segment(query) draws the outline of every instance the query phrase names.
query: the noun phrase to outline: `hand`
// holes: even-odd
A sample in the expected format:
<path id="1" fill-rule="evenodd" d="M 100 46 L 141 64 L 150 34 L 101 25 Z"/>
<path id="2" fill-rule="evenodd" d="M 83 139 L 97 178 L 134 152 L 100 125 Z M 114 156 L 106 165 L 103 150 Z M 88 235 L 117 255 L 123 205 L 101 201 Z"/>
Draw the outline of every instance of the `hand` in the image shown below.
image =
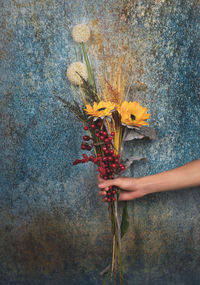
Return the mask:
<path id="1" fill-rule="evenodd" d="M 110 180 L 103 180 L 98 174 L 98 187 L 99 187 L 101 191 L 99 193 L 100 196 L 106 196 L 106 192 L 108 191 L 108 187 L 114 185 L 119 187 L 121 191 L 120 192 L 119 200 L 123 201 L 124 200 L 131 200 L 142 197 L 146 194 L 143 191 L 137 187 L 137 178 L 134 178 L 122 177 Z M 105 197 L 101 200 L 105 202 L 108 199 Z"/>

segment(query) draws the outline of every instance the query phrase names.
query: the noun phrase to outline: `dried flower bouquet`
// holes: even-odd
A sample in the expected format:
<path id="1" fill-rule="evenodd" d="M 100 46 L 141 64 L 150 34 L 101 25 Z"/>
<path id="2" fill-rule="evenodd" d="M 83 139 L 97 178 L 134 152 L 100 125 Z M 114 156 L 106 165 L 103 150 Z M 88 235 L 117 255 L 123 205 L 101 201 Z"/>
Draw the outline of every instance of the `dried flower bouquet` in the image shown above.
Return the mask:
<path id="1" fill-rule="evenodd" d="M 72 112 L 83 122 L 85 133 L 81 146 L 81 150 L 88 151 L 94 150 L 95 156 L 84 153 L 82 159 L 76 159 L 73 164 L 85 163 L 90 162 L 97 165 L 97 170 L 103 179 L 112 179 L 118 176 L 136 160 L 141 159 L 137 157 L 131 157 L 125 160 L 122 151 L 124 142 L 134 139 L 140 139 L 146 137 L 150 139 L 155 139 L 155 133 L 153 128 L 147 127 L 148 123 L 146 121 L 151 116 L 147 112 L 147 108 L 142 106 L 136 101 L 128 101 L 130 88 L 127 84 L 127 77 L 123 72 L 123 60 L 121 60 L 116 68 L 108 78 L 104 78 L 100 80 L 100 88 L 97 88 L 94 72 L 89 60 L 85 45 L 89 38 L 91 32 L 88 26 L 84 24 L 80 24 L 73 27 L 72 36 L 75 41 L 80 44 L 82 61 L 78 61 L 71 64 L 68 68 L 66 74 L 68 78 L 82 102 L 80 105 L 75 99 L 72 103 L 58 96 L 57 96 L 68 108 Z M 127 231 L 129 223 L 128 220 L 127 203 L 125 201 L 121 220 L 118 214 L 118 201 L 120 194 L 120 189 L 114 186 L 110 186 L 105 199 L 108 203 L 108 207 L 111 220 L 111 228 L 113 236 L 113 251 L 110 264 L 101 274 L 106 274 L 104 285 L 107 281 L 110 274 L 110 280 L 117 280 L 119 275 L 120 284 L 123 284 L 123 273 L 121 255 L 121 239 Z"/>

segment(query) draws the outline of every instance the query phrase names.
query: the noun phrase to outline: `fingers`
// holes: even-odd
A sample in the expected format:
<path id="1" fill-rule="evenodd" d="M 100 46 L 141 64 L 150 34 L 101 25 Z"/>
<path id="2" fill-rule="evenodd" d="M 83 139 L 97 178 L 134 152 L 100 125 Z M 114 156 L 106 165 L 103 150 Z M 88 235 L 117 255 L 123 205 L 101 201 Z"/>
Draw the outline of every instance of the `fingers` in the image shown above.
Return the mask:
<path id="1" fill-rule="evenodd" d="M 114 186 L 118 186 L 117 183 L 117 179 L 105 180 L 104 180 L 101 178 L 99 178 L 99 182 L 98 186 L 101 190 L 102 188 L 107 191 L 108 191 L 108 187 L 111 186 L 116 185 Z"/>
<path id="2" fill-rule="evenodd" d="M 119 197 L 119 201 L 125 201 L 132 200 L 133 199 L 131 193 L 132 192 L 127 191 L 129 192 L 123 191 L 121 191 Z"/>
<path id="3" fill-rule="evenodd" d="M 107 196 L 106 198 L 107 192 L 109 190 L 109 186 L 116 186 L 120 187 L 121 185 L 121 180 L 117 178 L 116 179 L 106 180 L 102 179 L 99 174 L 97 177 L 98 179 L 98 186 L 100 189 L 99 195 L 103 197 L 102 200 L 104 202 L 108 201 L 107 200 Z M 128 190 L 122 189 L 124 191 L 120 191 L 119 201 L 123 201 L 134 200 L 134 199 L 142 197 L 143 195 L 137 191 L 135 191 L 127 189 Z"/>
<path id="4" fill-rule="evenodd" d="M 124 190 L 120 192 L 119 201 L 125 201 L 132 200 L 143 197 L 143 195 L 140 195 L 142 194 L 135 191 L 129 192 L 131 191 L 124 191 Z M 103 197 L 102 200 L 104 202 L 108 201 L 107 200 L 107 196 L 106 198 L 107 191 L 103 190 L 102 189 L 99 193 L 99 195 Z"/>
<path id="5" fill-rule="evenodd" d="M 122 191 L 120 193 L 119 200 L 121 201 L 130 200 L 132 199 L 130 194 L 131 194 L 130 192 Z M 107 196 L 106 198 L 107 192 L 108 191 L 102 190 L 98 193 L 100 194 L 98 195 L 103 197 L 102 200 L 104 202 L 108 201 L 107 200 Z"/>
<path id="6" fill-rule="evenodd" d="M 106 196 L 107 192 L 102 190 L 102 191 L 99 192 L 99 195 L 102 196 Z"/>
<path id="7" fill-rule="evenodd" d="M 101 175 L 97 175 L 98 183 L 103 183 L 104 181 L 104 179 L 99 176 Z"/>

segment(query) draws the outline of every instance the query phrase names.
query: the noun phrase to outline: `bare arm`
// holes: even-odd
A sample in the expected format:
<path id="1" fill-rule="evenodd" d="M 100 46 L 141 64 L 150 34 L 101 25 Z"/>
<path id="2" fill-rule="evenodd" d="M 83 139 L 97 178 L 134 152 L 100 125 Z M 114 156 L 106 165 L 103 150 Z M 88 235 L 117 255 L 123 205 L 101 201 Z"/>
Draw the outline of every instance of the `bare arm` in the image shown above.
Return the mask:
<path id="1" fill-rule="evenodd" d="M 120 200 L 130 200 L 138 198 L 151 193 L 164 191 L 175 190 L 192 187 L 200 185 L 200 159 L 199 159 L 177 168 L 167 171 L 153 175 L 139 178 L 131 178 L 121 177 L 116 179 L 110 180 L 105 181 L 99 178 L 99 188 L 101 189 L 100 194 L 101 196 L 105 196 L 107 189 L 108 191 L 108 186 L 116 185 L 122 190 L 120 196 Z M 105 202 L 106 198 L 103 199 Z"/>

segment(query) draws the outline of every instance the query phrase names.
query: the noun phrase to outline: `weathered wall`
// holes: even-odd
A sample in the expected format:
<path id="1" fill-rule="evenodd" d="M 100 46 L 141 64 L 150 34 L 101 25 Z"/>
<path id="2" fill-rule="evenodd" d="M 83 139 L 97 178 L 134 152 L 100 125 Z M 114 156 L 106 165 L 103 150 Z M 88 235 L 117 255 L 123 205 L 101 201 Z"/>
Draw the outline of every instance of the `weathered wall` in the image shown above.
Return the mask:
<path id="1" fill-rule="evenodd" d="M 147 91 L 138 97 L 142 105 L 147 105 L 152 115 L 150 122 L 156 129 L 158 136 L 157 141 L 131 144 L 127 146 L 127 153 L 142 153 L 147 156 L 147 163 L 136 163 L 131 171 L 137 176 L 152 174 L 179 166 L 200 156 L 200 104 L 198 92 L 198 25 L 199 7 L 198 0 L 131 0 L 87 0 L 1 0 L 1 40 L 0 47 L 1 69 L 0 117 L 1 121 L 0 184 L 0 284 L 32 285 L 101 284 L 102 280 L 97 273 L 108 264 L 111 253 L 111 242 L 110 227 L 106 205 L 101 203 L 97 193 L 95 167 L 82 165 L 72 168 L 72 161 L 81 154 L 80 147 L 82 133 L 81 124 L 55 98 L 55 94 L 72 98 L 72 90 L 65 76 L 66 66 L 76 59 L 70 31 L 74 24 L 88 22 L 95 32 L 90 43 L 93 51 L 98 55 L 95 62 L 99 62 L 103 44 L 111 56 L 127 53 L 133 61 L 133 70 L 134 78 L 145 82 L 148 87 Z M 130 225 L 129 233 L 124 238 L 123 253 L 126 284 L 171 285 L 189 285 L 200 284 L 200 193 L 198 189 L 192 189 L 175 192 L 154 194 L 129 203 Z"/>

